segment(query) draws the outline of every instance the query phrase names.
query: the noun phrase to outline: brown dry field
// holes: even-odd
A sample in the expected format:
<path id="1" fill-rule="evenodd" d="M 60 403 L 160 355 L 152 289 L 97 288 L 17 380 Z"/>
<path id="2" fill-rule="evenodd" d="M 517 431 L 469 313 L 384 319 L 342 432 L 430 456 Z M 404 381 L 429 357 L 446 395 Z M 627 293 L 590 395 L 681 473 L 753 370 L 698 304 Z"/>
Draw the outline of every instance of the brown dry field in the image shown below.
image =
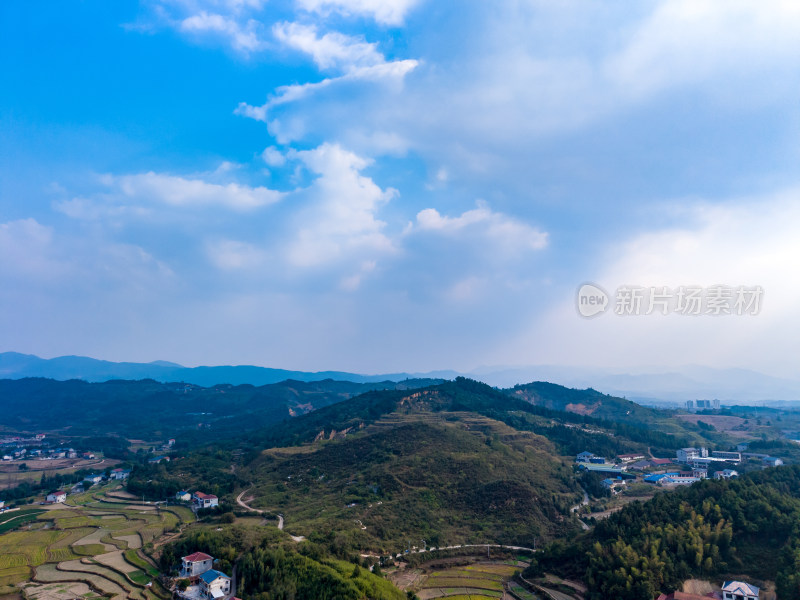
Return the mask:
<path id="1" fill-rule="evenodd" d="M 724 431 L 729 432 L 735 428 L 744 424 L 745 419 L 733 416 L 712 415 L 678 414 L 676 418 L 694 423 L 700 421 L 713 426 L 719 431 Z M 744 426 L 749 428 L 749 424 Z"/>

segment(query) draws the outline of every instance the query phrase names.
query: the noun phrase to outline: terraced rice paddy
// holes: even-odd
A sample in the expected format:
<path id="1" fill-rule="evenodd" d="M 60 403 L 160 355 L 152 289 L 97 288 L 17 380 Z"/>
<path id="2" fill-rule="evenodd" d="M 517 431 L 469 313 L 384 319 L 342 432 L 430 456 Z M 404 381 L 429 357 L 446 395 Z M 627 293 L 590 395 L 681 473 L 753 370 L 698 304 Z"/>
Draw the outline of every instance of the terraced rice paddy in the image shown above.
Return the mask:
<path id="1" fill-rule="evenodd" d="M 115 600 L 159 600 L 163 589 L 144 587 L 159 574 L 153 564 L 142 552 L 143 544 L 157 541 L 164 533 L 177 529 L 182 523 L 194 520 L 194 515 L 183 507 L 171 507 L 167 510 L 156 510 L 155 506 L 129 503 L 137 500 L 112 485 L 68 498 L 69 505 L 45 511 L 32 512 L 19 529 L 0 535 L 0 596 L 17 592 L 24 586 L 26 596 L 33 600 L 63 600 L 82 596 L 90 600 L 103 594 Z"/>
<path id="2" fill-rule="evenodd" d="M 504 583 L 508 581 L 520 567 L 509 564 L 487 562 L 455 567 L 434 571 L 423 578 L 419 584 L 417 594 L 421 600 L 427 600 L 435 598 L 446 598 L 450 600 L 485 600 L 502 598 L 504 593 Z"/>

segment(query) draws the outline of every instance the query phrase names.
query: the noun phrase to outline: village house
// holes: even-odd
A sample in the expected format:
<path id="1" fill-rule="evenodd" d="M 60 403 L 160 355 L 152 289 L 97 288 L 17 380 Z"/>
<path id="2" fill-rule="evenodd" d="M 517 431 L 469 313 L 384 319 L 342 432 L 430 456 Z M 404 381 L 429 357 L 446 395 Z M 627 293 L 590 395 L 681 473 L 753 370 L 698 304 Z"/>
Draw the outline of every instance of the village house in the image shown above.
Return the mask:
<path id="1" fill-rule="evenodd" d="M 644 470 L 654 465 L 650 460 L 640 460 L 628 465 L 628 469 L 635 470 Z"/>
<path id="2" fill-rule="evenodd" d="M 84 477 L 83 481 L 87 482 L 93 485 L 94 484 L 100 483 L 103 479 L 103 475 L 101 474 L 91 474 Z"/>
<path id="3" fill-rule="evenodd" d="M 722 471 L 718 471 L 714 473 L 714 478 L 719 479 L 729 479 L 734 477 L 738 477 L 738 471 L 730 469 L 726 469 Z"/>
<path id="4" fill-rule="evenodd" d="M 2 510 L 4 508 L 5 502 L 4 500 L 0 500 L 0 510 Z"/>
<path id="5" fill-rule="evenodd" d="M 203 573 L 200 577 L 200 584 L 202 592 L 208 600 L 219 600 L 224 599 L 230 594 L 231 588 L 231 579 L 223 573 L 212 569 Z"/>
<path id="6" fill-rule="evenodd" d="M 190 492 L 186 491 L 178 491 L 175 496 L 176 500 L 181 501 L 187 502 L 191 500 L 192 496 Z"/>
<path id="7" fill-rule="evenodd" d="M 47 494 L 46 498 L 46 502 L 51 503 L 62 503 L 66 501 L 67 495 L 66 491 L 54 491 Z"/>
<path id="8" fill-rule="evenodd" d="M 180 573 L 180 577 L 190 578 L 197 577 L 213 568 L 214 558 L 207 554 L 200 552 L 196 552 L 182 558 Z"/>
<path id="9" fill-rule="evenodd" d="M 755 586 L 739 581 L 729 581 L 723 583 L 722 590 L 722 596 L 723 600 L 758 600 L 759 594 L 759 588 Z"/>
<path id="10" fill-rule="evenodd" d="M 110 480 L 123 480 L 128 478 L 130 474 L 131 470 L 124 470 L 120 468 L 110 470 Z"/>
<path id="11" fill-rule="evenodd" d="M 634 454 L 621 454 L 616 457 L 623 462 L 632 462 L 641 460 L 645 460 L 645 456 L 642 454 L 632 453 Z"/>
<path id="12" fill-rule="evenodd" d="M 662 486 L 677 485 L 690 485 L 700 480 L 700 479 L 689 474 L 672 474 L 662 478 L 657 483 Z"/>
<path id="13" fill-rule="evenodd" d="M 677 450 L 676 457 L 677 462 L 682 463 L 687 463 L 696 458 L 708 458 L 708 450 L 703 447 L 699 448 L 684 448 Z"/>
<path id="14" fill-rule="evenodd" d="M 784 463 L 782 459 L 769 456 L 762 459 L 762 463 L 766 466 L 775 467 L 783 465 Z"/>
<path id="15" fill-rule="evenodd" d="M 654 466 L 665 466 L 673 464 L 673 461 L 670 459 L 655 458 L 653 459 L 649 459 L 649 462 Z"/>
<path id="16" fill-rule="evenodd" d="M 624 488 L 626 485 L 626 481 L 620 477 L 610 478 L 605 479 L 601 482 L 604 488 L 610 490 L 614 494 L 620 493 L 621 489 L 619 488 Z"/>
<path id="17" fill-rule="evenodd" d="M 701 468 L 693 468 L 692 472 L 692 476 L 697 478 L 700 479 L 705 479 L 708 477 L 708 473 L 707 469 Z"/>
<path id="18" fill-rule="evenodd" d="M 198 508 L 210 508 L 218 506 L 218 497 L 214 495 L 206 494 L 198 491 L 194 493 L 192 500 Z"/>
<path id="19" fill-rule="evenodd" d="M 159 456 L 151 458 L 148 461 L 149 464 L 157 464 L 161 462 L 162 461 L 169 462 L 170 458 L 166 456 Z"/>
<path id="20" fill-rule="evenodd" d="M 85 452 L 81 454 L 81 458 L 86 459 L 94 459 L 96 458 L 95 454 L 94 454 L 90 452 Z"/>
<path id="21" fill-rule="evenodd" d="M 590 462 L 591 459 L 596 457 L 593 453 L 586 451 L 579 453 L 576 457 L 575 462 L 586 463 Z"/>
<path id="22" fill-rule="evenodd" d="M 711 451 L 711 458 L 719 458 L 730 462 L 737 463 L 741 463 L 742 456 L 740 452 L 718 451 Z"/>

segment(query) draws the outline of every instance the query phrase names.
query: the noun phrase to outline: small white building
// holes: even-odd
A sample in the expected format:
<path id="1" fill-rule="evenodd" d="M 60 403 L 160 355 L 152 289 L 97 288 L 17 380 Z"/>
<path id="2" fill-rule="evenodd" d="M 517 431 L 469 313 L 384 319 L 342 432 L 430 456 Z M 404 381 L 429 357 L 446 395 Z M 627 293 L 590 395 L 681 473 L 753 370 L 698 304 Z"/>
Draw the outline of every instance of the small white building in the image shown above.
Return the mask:
<path id="1" fill-rule="evenodd" d="M 716 479 L 729 479 L 734 477 L 738 477 L 738 471 L 731 469 L 726 469 L 722 471 L 718 471 L 713 474 Z"/>
<path id="2" fill-rule="evenodd" d="M 99 474 L 91 474 L 84 477 L 83 481 L 87 482 L 93 485 L 101 482 L 103 478 L 103 475 Z"/>
<path id="3" fill-rule="evenodd" d="M 131 470 L 124 470 L 120 468 L 116 468 L 118 469 L 113 469 L 110 473 L 110 480 L 123 480 L 128 478 L 130 474 Z"/>
<path id="4" fill-rule="evenodd" d="M 213 568 L 214 558 L 207 554 L 200 552 L 196 552 L 182 558 L 180 576 L 189 578 L 199 576 Z"/>
<path id="5" fill-rule="evenodd" d="M 0 500 L 0 510 L 2 510 L 4 508 L 5 502 L 6 501 Z"/>
<path id="6" fill-rule="evenodd" d="M 192 495 L 190 492 L 186 491 L 178 491 L 175 496 L 176 500 L 188 502 L 192 499 Z"/>
<path id="7" fill-rule="evenodd" d="M 198 508 L 210 508 L 218 506 L 218 497 L 214 495 L 206 494 L 198 491 L 194 493 L 192 500 Z"/>
<path id="8" fill-rule="evenodd" d="M 200 577 L 200 584 L 202 592 L 208 600 L 223 600 L 230 595 L 231 587 L 231 579 L 223 573 L 212 569 L 203 573 Z"/>
<path id="9" fill-rule="evenodd" d="M 685 448 L 679 449 L 676 453 L 676 460 L 680 463 L 687 463 L 696 458 L 708 458 L 708 450 L 703 447 L 699 448 Z"/>
<path id="10" fill-rule="evenodd" d="M 620 489 L 618 488 L 624 488 L 626 485 L 626 481 L 620 477 L 610 478 L 605 479 L 601 482 L 604 488 L 609 489 L 613 494 L 619 493 Z"/>
<path id="11" fill-rule="evenodd" d="M 46 497 L 46 501 L 50 503 L 61 503 L 65 502 L 68 494 L 64 491 L 56 491 L 49 493 Z"/>
<path id="12" fill-rule="evenodd" d="M 586 463 L 590 462 L 592 458 L 595 458 L 595 456 L 592 452 L 585 451 L 580 453 L 576 456 L 575 462 L 581 462 Z"/>
<path id="13" fill-rule="evenodd" d="M 784 463 L 782 459 L 769 456 L 762 459 L 762 463 L 766 466 L 775 467 L 783 465 Z"/>
<path id="14" fill-rule="evenodd" d="M 705 479 L 708 477 L 708 473 L 707 469 L 703 468 L 693 468 L 692 472 L 692 476 L 697 478 L 700 479 Z"/>
<path id="15" fill-rule="evenodd" d="M 723 583 L 722 590 L 722 594 L 723 600 L 758 600 L 759 594 L 759 588 L 755 586 L 739 581 L 729 581 Z"/>
<path id="16" fill-rule="evenodd" d="M 645 456 L 642 454 L 633 453 L 631 454 L 621 454 L 616 457 L 623 462 L 633 462 L 643 460 L 645 460 Z"/>
<path id="17" fill-rule="evenodd" d="M 668 475 L 660 480 L 658 484 L 662 486 L 679 485 L 690 485 L 700 480 L 698 477 L 691 476 L 677 475 Z"/>

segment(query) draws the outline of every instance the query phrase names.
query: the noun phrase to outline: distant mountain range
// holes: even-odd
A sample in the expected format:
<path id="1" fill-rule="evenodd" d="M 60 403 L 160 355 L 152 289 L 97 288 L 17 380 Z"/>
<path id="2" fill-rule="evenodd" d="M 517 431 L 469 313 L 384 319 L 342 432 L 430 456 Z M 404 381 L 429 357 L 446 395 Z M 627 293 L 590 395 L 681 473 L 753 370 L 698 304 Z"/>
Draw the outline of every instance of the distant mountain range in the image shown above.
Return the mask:
<path id="1" fill-rule="evenodd" d="M 158 361 L 147 363 L 113 362 L 78 356 L 66 356 L 49 359 L 13 352 L 0 353 L 0 378 L 46 377 L 58 380 L 79 379 L 91 382 L 100 382 L 115 379 L 151 379 L 161 382 L 183 382 L 206 386 L 224 383 L 236 385 L 247 384 L 258 386 L 289 380 L 308 382 L 329 379 L 359 383 L 370 383 L 420 378 L 449 379 L 462 375 L 499 387 L 509 387 L 530 381 L 547 381 L 575 388 L 592 388 L 608 394 L 624 397 L 642 404 L 681 404 L 690 399 L 716 399 L 729 404 L 776 404 L 800 402 L 800 380 L 775 377 L 747 369 L 721 369 L 692 365 L 672 369 L 654 368 L 629 369 L 624 371 L 610 369 L 548 366 L 512 367 L 482 367 L 469 372 L 447 370 L 422 373 L 390 373 L 370 375 L 337 371 L 306 372 L 253 366 L 210 366 L 186 367 L 172 362 Z"/>
<path id="2" fill-rule="evenodd" d="M 157 361 L 148 363 L 114 362 L 79 356 L 65 356 L 48 359 L 43 359 L 34 355 L 7 352 L 0 354 L 0 378 L 17 379 L 28 377 L 44 377 L 59 380 L 80 379 L 90 382 L 102 382 L 114 379 L 151 379 L 161 382 L 184 382 L 207 387 L 219 384 L 243 385 L 248 384 L 259 386 L 290 380 L 305 382 L 321 381 L 328 379 L 358 383 L 394 382 L 417 378 L 415 374 L 401 373 L 366 375 L 336 371 L 305 372 L 245 365 L 237 366 L 210 366 L 188 367 L 165 361 Z M 441 379 L 451 379 L 459 374 L 452 370 L 422 375 L 426 378 Z"/>

